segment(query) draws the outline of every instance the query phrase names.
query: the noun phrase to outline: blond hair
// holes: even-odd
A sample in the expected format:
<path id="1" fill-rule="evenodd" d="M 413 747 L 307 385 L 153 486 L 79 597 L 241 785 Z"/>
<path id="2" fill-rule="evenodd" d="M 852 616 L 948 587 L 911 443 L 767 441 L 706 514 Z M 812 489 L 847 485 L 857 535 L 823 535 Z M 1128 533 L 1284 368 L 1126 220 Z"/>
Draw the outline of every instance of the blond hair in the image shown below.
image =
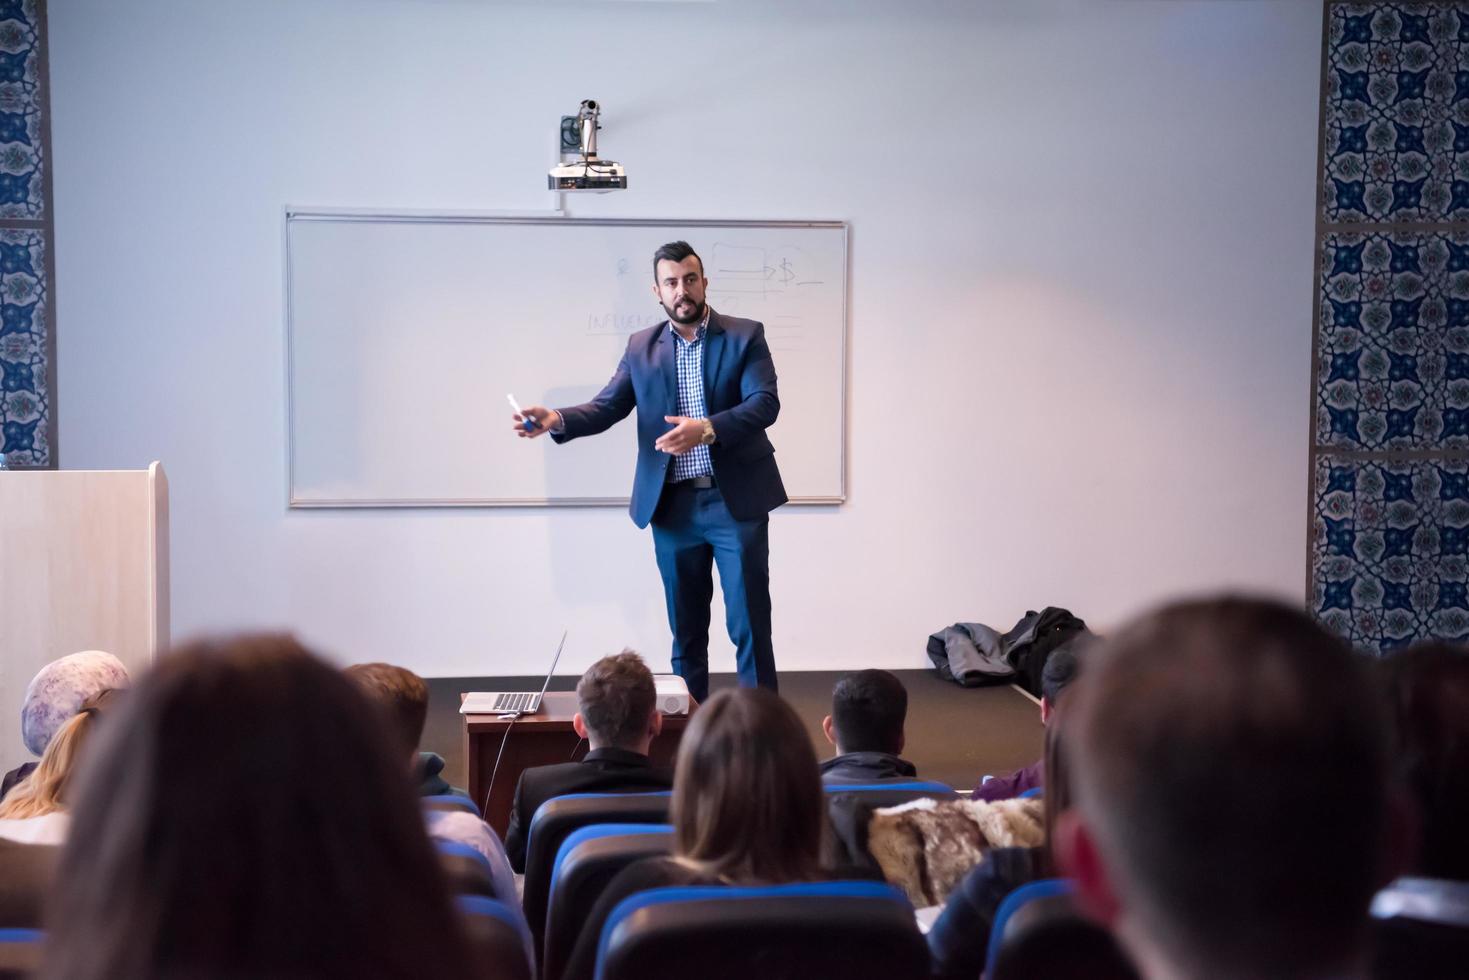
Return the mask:
<path id="1" fill-rule="evenodd" d="M 64 801 L 77 756 L 93 725 L 97 709 L 89 706 L 71 717 L 51 738 L 36 769 L 13 787 L 0 804 L 0 819 L 19 819 L 41 816 L 66 809 Z"/>

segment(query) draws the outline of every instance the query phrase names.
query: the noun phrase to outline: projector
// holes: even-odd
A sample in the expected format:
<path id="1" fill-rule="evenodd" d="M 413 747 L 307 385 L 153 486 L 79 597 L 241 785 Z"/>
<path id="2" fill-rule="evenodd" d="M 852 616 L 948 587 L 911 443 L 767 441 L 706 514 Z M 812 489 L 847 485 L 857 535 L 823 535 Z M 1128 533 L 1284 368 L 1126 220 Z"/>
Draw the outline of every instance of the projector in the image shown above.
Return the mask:
<path id="1" fill-rule="evenodd" d="M 654 675 L 656 701 L 657 709 L 665 715 L 686 715 L 689 711 L 690 696 L 684 679 L 677 675 L 661 675 Z"/>
<path id="2" fill-rule="evenodd" d="M 580 191 L 603 193 L 628 188 L 625 168 L 617 162 L 599 158 L 597 151 L 597 135 L 600 106 L 595 100 L 583 100 L 576 116 L 563 117 L 560 137 L 563 162 L 551 168 L 548 175 L 548 189 L 559 192 Z M 574 153 L 577 158 L 564 163 L 564 157 Z"/>
<path id="3" fill-rule="evenodd" d="M 548 176 L 548 188 L 553 191 L 580 191 L 603 192 L 626 189 L 628 185 L 626 171 L 621 164 L 611 161 L 597 159 L 588 161 L 582 160 L 561 164 L 550 169 Z"/>

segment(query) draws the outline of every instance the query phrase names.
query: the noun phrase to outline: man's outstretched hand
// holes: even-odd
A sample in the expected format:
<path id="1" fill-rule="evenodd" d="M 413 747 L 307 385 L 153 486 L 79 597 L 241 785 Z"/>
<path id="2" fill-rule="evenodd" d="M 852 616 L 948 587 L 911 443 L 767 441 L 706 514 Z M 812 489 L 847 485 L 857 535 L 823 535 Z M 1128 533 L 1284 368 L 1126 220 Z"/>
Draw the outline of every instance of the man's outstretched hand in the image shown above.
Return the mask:
<path id="1" fill-rule="evenodd" d="M 522 438 L 536 438 L 546 434 L 552 426 L 559 420 L 556 412 L 541 406 L 532 406 L 525 408 L 521 414 L 513 414 L 514 426 L 517 435 Z M 523 424 L 526 418 L 533 420 L 536 424 L 534 428 L 528 431 Z"/>

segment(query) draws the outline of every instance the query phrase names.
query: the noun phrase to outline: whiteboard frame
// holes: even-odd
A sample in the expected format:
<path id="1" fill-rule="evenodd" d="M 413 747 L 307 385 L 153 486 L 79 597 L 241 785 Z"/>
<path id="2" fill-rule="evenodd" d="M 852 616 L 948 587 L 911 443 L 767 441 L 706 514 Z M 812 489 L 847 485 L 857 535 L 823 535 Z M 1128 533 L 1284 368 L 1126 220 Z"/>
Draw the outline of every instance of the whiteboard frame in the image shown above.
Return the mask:
<path id="1" fill-rule="evenodd" d="M 294 427 L 292 379 L 294 314 L 290 230 L 294 221 L 455 224 L 623 226 L 714 229 L 720 228 L 818 229 L 841 230 L 843 287 L 841 297 L 839 450 L 839 489 L 838 494 L 790 497 L 789 503 L 800 505 L 839 505 L 847 500 L 848 380 L 848 343 L 850 308 L 850 226 L 846 221 L 790 220 L 603 218 L 576 218 L 552 211 L 517 211 L 463 212 L 365 209 L 286 206 L 282 224 L 283 252 L 284 314 L 285 466 L 288 509 L 412 509 L 563 507 L 628 507 L 630 496 L 615 497 L 545 498 L 343 499 L 299 498 L 296 493 L 293 434 Z"/>

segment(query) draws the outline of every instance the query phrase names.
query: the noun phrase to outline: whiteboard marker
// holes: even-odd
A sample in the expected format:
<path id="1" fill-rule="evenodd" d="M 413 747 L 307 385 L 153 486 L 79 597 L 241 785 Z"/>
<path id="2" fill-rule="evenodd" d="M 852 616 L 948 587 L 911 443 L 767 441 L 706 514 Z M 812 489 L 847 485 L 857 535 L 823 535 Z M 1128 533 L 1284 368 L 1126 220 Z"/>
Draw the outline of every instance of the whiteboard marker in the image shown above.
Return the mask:
<path id="1" fill-rule="evenodd" d="M 515 414 L 521 416 L 523 429 L 528 432 L 533 432 L 539 426 L 535 419 L 525 414 L 512 394 L 507 393 L 507 399 Z"/>

